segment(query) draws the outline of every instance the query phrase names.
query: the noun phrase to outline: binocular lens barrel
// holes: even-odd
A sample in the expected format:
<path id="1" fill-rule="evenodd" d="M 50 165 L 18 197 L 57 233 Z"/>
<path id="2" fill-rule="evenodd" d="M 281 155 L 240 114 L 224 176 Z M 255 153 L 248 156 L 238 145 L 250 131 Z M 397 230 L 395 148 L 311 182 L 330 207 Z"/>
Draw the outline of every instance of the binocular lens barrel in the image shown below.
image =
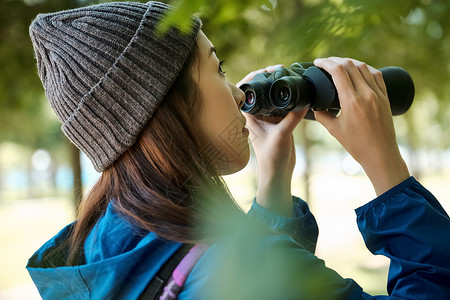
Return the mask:
<path id="1" fill-rule="evenodd" d="M 314 95 L 314 87 L 306 80 L 299 76 L 287 76 L 275 81 L 272 85 L 270 91 L 270 98 L 273 104 L 276 108 L 285 110 L 289 111 L 294 110 L 299 110 L 306 107 L 309 107 L 311 99 Z"/>
<path id="2" fill-rule="evenodd" d="M 411 106 L 414 98 L 415 92 L 415 87 L 412 79 L 409 73 L 403 69 L 399 67 L 387 67 L 379 69 L 383 75 L 383 78 L 385 83 L 390 103 L 391 109 L 393 115 L 400 115 L 406 113 Z"/>
<path id="3" fill-rule="evenodd" d="M 335 114 L 340 110 L 340 104 L 337 91 L 330 75 L 325 71 L 309 63 L 295 63 L 289 68 L 280 68 L 271 73 L 264 73 L 258 74 L 249 82 L 239 87 L 245 92 L 245 101 L 241 111 L 253 114 L 268 115 L 285 115 L 290 111 L 295 111 L 309 107 L 315 109 L 326 109 Z M 412 79 L 408 72 L 399 67 L 387 67 L 379 69 L 385 82 L 393 116 L 405 113 L 409 109 L 412 104 L 415 92 L 414 84 Z M 306 69 L 302 66 L 308 66 Z"/>
<path id="4" fill-rule="evenodd" d="M 245 95 L 245 100 L 241 110 L 248 113 L 255 114 L 260 114 L 265 115 L 270 114 L 273 110 L 277 110 L 272 104 L 268 94 L 272 83 L 271 81 L 265 80 L 267 78 L 261 74 L 255 76 L 254 80 L 242 85 L 240 88 L 244 91 Z M 258 77 L 260 78 L 258 81 Z"/>

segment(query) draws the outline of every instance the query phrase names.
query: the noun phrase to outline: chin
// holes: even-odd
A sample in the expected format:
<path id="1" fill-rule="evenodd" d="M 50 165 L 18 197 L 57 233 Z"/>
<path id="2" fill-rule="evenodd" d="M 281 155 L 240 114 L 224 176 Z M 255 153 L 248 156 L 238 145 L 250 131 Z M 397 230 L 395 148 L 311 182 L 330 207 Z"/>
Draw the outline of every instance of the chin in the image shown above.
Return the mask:
<path id="1" fill-rule="evenodd" d="M 248 147 L 247 149 L 241 152 L 238 157 L 235 158 L 232 163 L 230 163 L 227 167 L 220 170 L 220 175 L 230 175 L 240 171 L 246 167 L 249 161 L 250 157 L 250 151 Z"/>

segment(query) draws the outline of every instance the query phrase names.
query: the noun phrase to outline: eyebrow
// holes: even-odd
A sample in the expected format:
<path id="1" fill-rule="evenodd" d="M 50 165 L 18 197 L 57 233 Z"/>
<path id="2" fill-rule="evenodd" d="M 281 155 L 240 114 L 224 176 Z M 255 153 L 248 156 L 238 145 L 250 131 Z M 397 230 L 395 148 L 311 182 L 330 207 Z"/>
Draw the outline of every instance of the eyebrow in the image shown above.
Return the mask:
<path id="1" fill-rule="evenodd" d="M 211 47 L 209 55 L 210 56 L 214 53 L 216 53 L 216 48 L 215 47 Z"/>

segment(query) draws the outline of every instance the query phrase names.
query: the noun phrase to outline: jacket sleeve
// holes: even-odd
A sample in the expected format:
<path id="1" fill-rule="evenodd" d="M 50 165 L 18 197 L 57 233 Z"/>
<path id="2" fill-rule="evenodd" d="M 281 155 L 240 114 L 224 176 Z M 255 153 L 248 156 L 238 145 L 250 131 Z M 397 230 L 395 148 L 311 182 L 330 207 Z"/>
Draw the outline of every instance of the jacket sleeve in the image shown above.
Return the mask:
<path id="1" fill-rule="evenodd" d="M 374 254 L 381 254 L 391 259 L 388 278 L 388 294 L 406 299 L 450 299 L 450 220 L 447 214 L 434 196 L 412 177 L 405 181 L 374 200 L 356 210 L 358 227 L 369 250 Z"/>
<path id="2" fill-rule="evenodd" d="M 210 247 L 189 276 L 180 299 L 356 299 L 449 299 L 450 265 L 450 221 L 447 215 L 436 199 L 412 177 L 372 201 L 356 210 L 359 228 L 369 249 L 374 253 L 388 256 L 391 260 L 391 264 L 388 281 L 389 296 L 373 296 L 366 294 L 355 281 L 341 277 L 338 273 L 326 266 L 324 261 L 317 257 L 298 240 L 298 235 L 289 230 L 287 224 L 299 222 L 296 216 L 276 222 L 276 215 L 265 215 L 263 211 L 254 211 L 250 215 L 265 220 L 266 224 L 279 225 L 277 230 L 272 234 L 248 224 L 232 224 L 239 229 L 237 234 Z"/>
<path id="3" fill-rule="evenodd" d="M 292 218 L 284 217 L 276 214 L 262 207 L 254 200 L 251 208 L 248 213 L 249 216 L 259 221 L 272 230 L 279 233 L 288 235 L 301 244 L 309 251 L 313 253 L 315 252 L 319 231 L 317 223 L 306 202 L 297 197 L 293 196 L 292 198 L 293 202 L 293 207 Z"/>

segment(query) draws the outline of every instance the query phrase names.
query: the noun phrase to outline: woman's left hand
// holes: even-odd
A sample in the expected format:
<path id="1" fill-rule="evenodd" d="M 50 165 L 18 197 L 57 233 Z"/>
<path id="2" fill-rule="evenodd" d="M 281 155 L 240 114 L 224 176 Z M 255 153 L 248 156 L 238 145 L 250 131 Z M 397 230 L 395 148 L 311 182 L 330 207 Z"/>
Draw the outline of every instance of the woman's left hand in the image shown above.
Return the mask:
<path id="1" fill-rule="evenodd" d="M 278 214 L 290 217 L 292 213 L 291 181 L 296 159 L 293 135 L 293 131 L 298 124 L 305 116 L 307 109 L 295 112 L 289 112 L 285 118 L 277 117 L 245 114 L 247 121 L 247 126 L 250 131 L 250 139 L 256 155 L 258 166 L 258 187 L 256 199 L 258 204 Z M 257 73 L 266 72 L 272 72 L 281 65 L 268 67 L 251 73 L 244 78 L 238 85 L 238 86 L 252 79 Z"/>

